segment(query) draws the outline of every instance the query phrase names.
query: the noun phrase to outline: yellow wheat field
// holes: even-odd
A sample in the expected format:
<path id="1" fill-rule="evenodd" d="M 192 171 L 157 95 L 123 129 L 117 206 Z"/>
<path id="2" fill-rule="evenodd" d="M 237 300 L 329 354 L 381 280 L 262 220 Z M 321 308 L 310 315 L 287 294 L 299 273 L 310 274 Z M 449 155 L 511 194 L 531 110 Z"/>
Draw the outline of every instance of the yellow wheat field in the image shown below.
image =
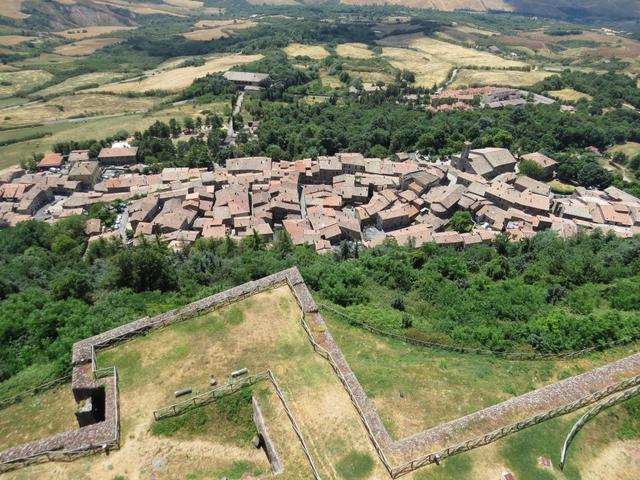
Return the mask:
<path id="1" fill-rule="evenodd" d="M 296 43 L 293 43 L 283 49 L 286 54 L 292 57 L 307 56 L 313 59 L 318 60 L 322 59 L 328 56 L 329 54 L 326 49 L 322 46 L 318 45 L 308 45 Z"/>
<path id="2" fill-rule="evenodd" d="M 347 43 L 343 44 L 337 45 L 336 50 L 337 54 L 342 57 L 361 59 L 368 59 L 373 57 L 373 52 L 368 48 L 366 44 L 358 43 Z"/>
<path id="3" fill-rule="evenodd" d="M 202 77 L 210 73 L 221 72 L 226 71 L 235 66 L 252 62 L 261 59 L 263 55 L 249 55 L 233 54 L 228 56 L 214 58 L 207 61 L 203 66 L 193 67 L 177 68 L 169 70 L 157 72 L 148 72 L 147 77 L 139 81 L 130 82 L 106 85 L 97 89 L 97 91 L 116 93 L 141 92 L 154 90 L 175 91 L 180 90 L 188 86 L 197 78 Z"/>
<path id="4" fill-rule="evenodd" d="M 58 47 L 54 51 L 55 53 L 66 56 L 84 56 L 89 55 L 103 48 L 122 42 L 124 39 L 114 38 L 91 38 L 89 39 L 81 40 L 76 42 Z"/>
<path id="5" fill-rule="evenodd" d="M 495 70 L 460 70 L 450 88 L 461 88 L 473 86 L 492 86 L 527 87 L 539 82 L 552 75 L 554 73 L 543 71 L 533 71 L 529 72 L 517 71 Z"/>
<path id="6" fill-rule="evenodd" d="M 8 47 L 20 44 L 21 43 L 29 41 L 34 39 L 35 37 L 24 36 L 20 35 L 2 35 L 0 38 L 0 46 Z"/>

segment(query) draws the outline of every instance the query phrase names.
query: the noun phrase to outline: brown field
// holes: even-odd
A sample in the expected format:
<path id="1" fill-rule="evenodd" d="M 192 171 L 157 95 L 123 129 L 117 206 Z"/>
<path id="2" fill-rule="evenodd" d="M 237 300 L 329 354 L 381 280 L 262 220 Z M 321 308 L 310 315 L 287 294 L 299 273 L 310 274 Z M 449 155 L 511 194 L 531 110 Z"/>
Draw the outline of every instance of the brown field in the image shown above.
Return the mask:
<path id="1" fill-rule="evenodd" d="M 190 9 L 199 9 L 203 7 L 203 2 L 194 0 L 163 0 L 164 3 L 170 5 L 183 8 Z"/>
<path id="2" fill-rule="evenodd" d="M 77 29 L 73 29 L 59 32 L 55 34 L 71 40 L 81 40 L 98 36 L 110 33 L 135 29 L 135 27 L 117 26 L 90 26 Z"/>
<path id="3" fill-rule="evenodd" d="M 373 52 L 368 48 L 366 44 L 358 43 L 347 43 L 345 44 L 341 44 L 336 46 L 336 51 L 339 56 L 350 58 L 363 59 L 368 59 L 373 57 Z"/>
<path id="4" fill-rule="evenodd" d="M 296 43 L 292 43 L 283 49 L 286 54 L 292 57 L 307 56 L 315 60 L 319 60 L 324 58 L 328 56 L 329 54 L 326 49 L 322 46 L 318 45 L 308 45 Z"/>
<path id="5" fill-rule="evenodd" d="M 123 98 L 111 95 L 89 94 L 78 94 L 54 98 L 48 102 L 35 104 L 15 109 L 4 111 L 0 119 L 0 127 L 27 125 L 55 120 L 70 118 L 89 117 L 147 110 L 155 105 L 156 100 L 151 98 Z"/>
<path id="6" fill-rule="evenodd" d="M 512 7 L 505 0 L 341 0 L 341 3 L 356 5 L 400 5 L 404 7 L 441 10 L 442 11 L 452 11 L 460 9 L 480 11 L 494 10 L 511 11 Z"/>
<path id="7" fill-rule="evenodd" d="M 65 56 L 86 56 L 91 54 L 100 49 L 122 42 L 124 39 L 116 38 L 94 38 L 77 41 L 76 42 L 58 47 L 53 51 L 56 53 Z"/>
<path id="8" fill-rule="evenodd" d="M 206 41 L 213 40 L 230 36 L 236 31 L 239 30 L 251 28 L 257 25 L 255 22 L 242 20 L 238 21 L 232 20 L 222 20 L 218 21 L 212 20 L 204 20 L 195 24 L 195 30 L 183 34 L 183 36 L 192 40 Z"/>
<path id="9" fill-rule="evenodd" d="M 112 82 L 122 77 L 122 75 L 114 72 L 96 72 L 72 77 L 60 83 L 39 91 L 38 94 L 44 96 L 58 95 L 60 94 L 73 92 L 96 84 L 100 85 Z"/>
<path id="10" fill-rule="evenodd" d="M 106 85 L 95 90 L 97 91 L 119 93 L 124 93 L 132 91 L 137 92 L 155 90 L 177 91 L 190 85 L 194 79 L 204 76 L 209 73 L 221 72 L 226 71 L 235 66 L 252 62 L 261 59 L 263 55 L 249 55 L 233 54 L 211 59 L 201 66 L 195 67 L 176 68 L 171 70 L 147 73 L 147 78 L 137 81 Z"/>
<path id="11" fill-rule="evenodd" d="M 34 39 L 35 37 L 24 36 L 18 35 L 2 35 L 0 38 L 0 46 L 6 46 L 8 47 L 20 44 L 21 43 L 29 41 Z"/>
<path id="12" fill-rule="evenodd" d="M 342 82 L 335 76 L 329 75 L 327 71 L 323 69 L 320 72 L 320 80 L 323 86 L 331 88 L 339 88 L 342 86 Z"/>
<path id="13" fill-rule="evenodd" d="M 462 88 L 472 86 L 488 86 L 493 85 L 498 86 L 521 87 L 530 86 L 554 74 L 553 73 L 544 71 L 536 71 L 528 72 L 500 70 L 467 70 L 463 69 L 458 71 L 456 78 L 450 86 L 452 88 Z"/>
<path id="14" fill-rule="evenodd" d="M 593 98 L 589 95 L 569 88 L 566 88 L 561 90 L 548 91 L 548 94 L 553 97 L 559 98 L 561 100 L 567 101 L 576 102 L 583 99 L 591 100 Z"/>
<path id="15" fill-rule="evenodd" d="M 53 75 L 48 72 L 41 70 L 22 70 L 24 71 L 12 72 L 4 72 L 0 73 L 0 96 L 11 96 L 22 90 L 34 88 L 52 79 Z"/>
<path id="16" fill-rule="evenodd" d="M 22 0 L 2 0 L 2 4 L 0 7 L 0 16 L 8 17 L 14 19 L 23 19 L 29 16 L 21 12 Z"/>
<path id="17" fill-rule="evenodd" d="M 492 68 L 523 67 L 528 64 L 521 62 L 505 59 L 500 56 L 432 38 L 420 36 L 407 35 L 399 36 L 392 40 L 392 45 L 406 45 L 408 48 L 388 47 L 383 48 L 383 55 L 395 68 L 412 70 L 416 75 L 416 83 L 421 86 L 428 87 L 444 82 L 447 78 L 448 73 L 453 69 L 469 65 Z M 390 42 L 386 38 L 384 44 Z"/>

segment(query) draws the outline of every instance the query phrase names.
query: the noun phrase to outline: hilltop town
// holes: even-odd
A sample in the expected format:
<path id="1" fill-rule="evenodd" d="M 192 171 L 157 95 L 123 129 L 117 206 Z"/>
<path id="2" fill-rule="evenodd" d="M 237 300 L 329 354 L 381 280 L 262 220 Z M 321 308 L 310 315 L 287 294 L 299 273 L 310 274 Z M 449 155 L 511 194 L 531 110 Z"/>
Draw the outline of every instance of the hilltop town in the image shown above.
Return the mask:
<path id="1" fill-rule="evenodd" d="M 289 161 L 275 161 L 267 157 L 234 158 L 214 169 L 166 168 L 156 174 L 143 174 L 144 166 L 136 161 L 137 148 L 126 142 L 117 142 L 110 148 L 103 148 L 95 159 L 91 159 L 88 151 L 73 151 L 67 156 L 49 152 L 39 163 L 40 172 L 30 173 L 16 166 L 0 173 L 0 218 L 6 226 L 34 218 L 52 222 L 68 216 L 86 214 L 95 204 L 106 204 L 115 210 L 116 220 L 107 226 L 98 218 L 87 218 L 86 232 L 92 239 L 117 237 L 134 242 L 159 235 L 175 250 L 181 250 L 200 237 L 208 239 L 240 238 L 256 234 L 268 242 L 273 240 L 276 229 L 282 227 L 296 245 L 310 244 L 319 252 L 328 252 L 343 241 L 361 242 L 364 247 L 372 247 L 391 237 L 401 245 L 412 244 L 418 246 L 430 241 L 459 247 L 490 242 L 502 231 L 514 239 L 529 237 L 541 230 L 553 230 L 563 237 L 573 236 L 580 229 L 591 231 L 597 228 L 624 238 L 640 232 L 640 199 L 612 186 L 602 191 L 578 187 L 572 195 L 554 195 L 548 184 L 517 173 L 520 159 L 537 163 L 546 178 L 553 178 L 558 162 L 538 152 L 515 158 L 509 150 L 501 148 L 474 149 L 467 143 L 464 151 L 444 161 L 432 162 L 418 153 L 400 153 L 389 159 L 367 158 L 356 152 Z M 448 228 L 452 218 L 457 211 L 470 212 L 475 224 L 466 231 L 456 231 Z"/>

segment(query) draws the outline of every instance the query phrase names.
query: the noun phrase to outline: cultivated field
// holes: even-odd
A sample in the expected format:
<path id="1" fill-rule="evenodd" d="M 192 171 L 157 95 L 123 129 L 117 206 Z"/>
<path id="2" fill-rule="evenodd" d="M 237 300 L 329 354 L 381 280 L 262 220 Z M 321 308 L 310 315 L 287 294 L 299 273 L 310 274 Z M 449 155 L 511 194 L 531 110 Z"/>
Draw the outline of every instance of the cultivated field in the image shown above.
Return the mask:
<path id="1" fill-rule="evenodd" d="M 450 87 L 453 88 L 462 88 L 472 86 L 487 86 L 491 85 L 515 87 L 525 87 L 533 85 L 552 75 L 552 72 L 540 71 L 523 72 L 521 71 L 495 70 L 470 70 L 460 69 Z"/>
<path id="2" fill-rule="evenodd" d="M 4 46 L 9 47 L 25 42 L 29 41 L 34 39 L 35 37 L 24 36 L 20 35 L 0 35 L 0 46 Z"/>
<path id="3" fill-rule="evenodd" d="M 183 36 L 192 40 L 206 41 L 213 40 L 230 36 L 236 31 L 251 28 L 257 25 L 255 22 L 242 20 L 203 20 L 194 25 L 194 30 L 183 34 Z"/>
<path id="4" fill-rule="evenodd" d="M 23 0 L 3 0 L 0 9 L 0 16 L 8 17 L 14 19 L 23 19 L 29 16 L 21 12 Z"/>
<path id="5" fill-rule="evenodd" d="M 0 126 L 4 127 L 44 123 L 48 121 L 75 118 L 117 114 L 121 113 L 147 110 L 155 105 L 158 100 L 151 98 L 122 98 L 111 95 L 97 94 L 78 94 L 58 97 L 44 103 L 39 103 L 19 108 L 4 111 L 0 117 Z"/>
<path id="6" fill-rule="evenodd" d="M 55 34 L 71 40 L 81 40 L 99 36 L 115 32 L 125 31 L 135 29 L 135 27 L 117 26 L 90 26 L 77 29 L 73 29 L 59 32 Z"/>
<path id="7" fill-rule="evenodd" d="M 203 66 L 178 68 L 164 71 L 155 71 L 146 73 L 146 78 L 138 81 L 133 81 L 122 83 L 117 83 L 106 85 L 95 90 L 116 93 L 137 92 L 156 90 L 171 91 L 178 91 L 188 86 L 197 78 L 204 76 L 209 73 L 221 72 L 226 71 L 235 66 L 246 64 L 260 59 L 263 55 L 252 55 L 233 54 L 220 57 L 216 57 L 208 60 Z"/>
<path id="8" fill-rule="evenodd" d="M 409 70 L 415 73 L 417 85 L 428 87 L 444 82 L 452 69 L 468 66 L 491 68 L 518 68 L 528 66 L 525 63 L 506 59 L 490 53 L 431 38 L 420 36 L 408 35 L 393 39 L 385 39 L 384 43 L 399 46 L 383 47 L 383 56 L 396 68 Z"/>
<path id="9" fill-rule="evenodd" d="M 368 59 L 373 57 L 373 53 L 366 44 L 358 43 L 347 43 L 343 44 L 337 45 L 336 50 L 337 54 L 342 57 L 361 59 Z"/>
<path id="10" fill-rule="evenodd" d="M 589 95 L 569 88 L 564 88 L 566 89 L 550 91 L 548 93 L 550 96 L 558 98 L 565 101 L 576 102 L 583 99 L 591 100 L 593 98 Z"/>
<path id="11" fill-rule="evenodd" d="M 124 40 L 117 38 L 91 38 L 89 39 L 81 40 L 76 42 L 58 47 L 54 51 L 56 54 L 67 56 L 86 56 L 91 54 L 100 49 L 122 42 Z"/>
<path id="12" fill-rule="evenodd" d="M 72 77 L 60 83 L 39 91 L 38 95 L 44 96 L 59 95 L 65 93 L 70 93 L 81 89 L 112 82 L 122 77 L 121 74 L 110 72 L 96 72 Z"/>
<path id="13" fill-rule="evenodd" d="M 294 43 L 289 45 L 283 49 L 286 54 L 292 57 L 305 56 L 309 57 L 315 60 L 319 60 L 324 58 L 328 56 L 329 54 L 323 46 L 317 45 L 309 45 Z"/>
<path id="14" fill-rule="evenodd" d="M 0 72 L 0 96 L 11 96 L 20 91 L 33 89 L 45 83 L 53 78 L 53 75 L 48 72 L 41 70 L 22 70 L 24 71 L 12 72 Z"/>
<path id="15" fill-rule="evenodd" d="M 187 17 L 187 13 L 183 7 L 176 7 L 168 4 L 156 3 L 150 3 L 140 4 L 142 3 L 129 2 L 122 0 L 93 0 L 97 3 L 114 6 L 119 8 L 123 8 L 137 14 L 144 15 L 156 15 L 161 14 L 184 18 Z"/>

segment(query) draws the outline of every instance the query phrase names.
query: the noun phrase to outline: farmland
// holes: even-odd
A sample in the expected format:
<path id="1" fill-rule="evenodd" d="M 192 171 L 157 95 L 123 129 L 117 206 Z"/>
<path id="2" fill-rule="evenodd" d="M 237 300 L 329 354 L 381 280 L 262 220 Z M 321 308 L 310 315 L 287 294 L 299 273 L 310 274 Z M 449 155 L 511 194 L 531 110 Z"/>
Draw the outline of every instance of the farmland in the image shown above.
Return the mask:
<path id="1" fill-rule="evenodd" d="M 94 94 L 78 94 L 59 97 L 49 101 L 26 106 L 4 112 L 4 117 L 0 118 L 0 127 L 35 124 L 49 121 L 53 119 L 59 120 L 69 118 L 77 118 L 147 110 L 155 104 L 156 100 L 149 98 L 119 98 L 115 99 L 112 95 Z"/>
<path id="2" fill-rule="evenodd" d="M 548 92 L 550 96 L 558 98 L 565 101 L 576 102 L 583 99 L 590 100 L 593 98 L 589 95 L 572 89 L 566 88 L 566 89 L 550 91 Z"/>
<path id="3" fill-rule="evenodd" d="M 254 27 L 256 23 L 251 21 L 223 20 L 203 20 L 195 24 L 193 30 L 183 34 L 184 37 L 193 40 L 206 41 L 218 39 L 232 35 L 236 31 Z"/>
<path id="4" fill-rule="evenodd" d="M 4 16 L 13 19 L 22 19 L 28 16 L 21 12 L 23 0 L 4 0 L 2 6 L 0 10 L 0 16 Z"/>
<path id="5" fill-rule="evenodd" d="M 336 47 L 336 51 L 339 56 L 349 58 L 364 59 L 368 59 L 373 57 L 373 53 L 366 44 L 356 43 L 350 43 L 346 44 L 341 44 Z"/>
<path id="6" fill-rule="evenodd" d="M 69 93 L 92 86 L 100 85 L 112 82 L 120 78 L 122 75 L 111 72 L 96 72 L 75 76 L 65 80 L 62 82 L 39 91 L 38 94 L 44 97 Z"/>
<path id="7" fill-rule="evenodd" d="M 194 79 L 204 76 L 209 73 L 226 71 L 235 66 L 246 64 L 262 58 L 262 55 L 250 55 L 233 54 L 229 55 L 210 58 L 204 65 L 179 68 L 147 72 L 142 80 L 123 83 L 111 84 L 103 86 L 97 89 L 98 91 L 115 93 L 140 92 L 156 90 L 167 91 L 177 91 L 190 85 Z"/>
<path id="8" fill-rule="evenodd" d="M 136 27 L 118 26 L 88 26 L 83 28 L 65 30 L 65 31 L 56 32 L 56 34 L 70 40 L 83 40 L 89 38 L 96 37 L 116 32 L 130 31 Z"/>
<path id="9" fill-rule="evenodd" d="M 329 55 L 325 48 L 321 46 L 307 45 L 295 43 L 290 45 L 283 49 L 287 55 L 293 57 L 304 56 L 309 57 L 315 60 L 319 60 L 324 58 Z"/>
<path id="10" fill-rule="evenodd" d="M 35 37 L 24 36 L 20 35 L 0 35 L 0 46 L 5 46 L 9 47 L 17 45 L 34 39 Z"/>
<path id="11" fill-rule="evenodd" d="M 519 71 L 491 70 L 470 70 L 460 69 L 451 85 L 452 88 L 462 88 L 472 86 L 484 86 L 491 85 L 517 87 L 525 87 L 533 85 L 546 78 L 554 74 L 550 72 L 540 71 L 525 72 Z"/>
<path id="12" fill-rule="evenodd" d="M 24 70 L 16 72 L 0 72 L 0 96 L 11 96 L 23 90 L 32 90 L 52 79 L 53 75 L 48 72 L 41 70 Z"/>
<path id="13" fill-rule="evenodd" d="M 78 41 L 70 44 L 57 47 L 54 51 L 58 54 L 66 56 L 86 56 L 91 54 L 102 48 L 121 42 L 123 39 L 113 38 L 91 38 Z"/>

